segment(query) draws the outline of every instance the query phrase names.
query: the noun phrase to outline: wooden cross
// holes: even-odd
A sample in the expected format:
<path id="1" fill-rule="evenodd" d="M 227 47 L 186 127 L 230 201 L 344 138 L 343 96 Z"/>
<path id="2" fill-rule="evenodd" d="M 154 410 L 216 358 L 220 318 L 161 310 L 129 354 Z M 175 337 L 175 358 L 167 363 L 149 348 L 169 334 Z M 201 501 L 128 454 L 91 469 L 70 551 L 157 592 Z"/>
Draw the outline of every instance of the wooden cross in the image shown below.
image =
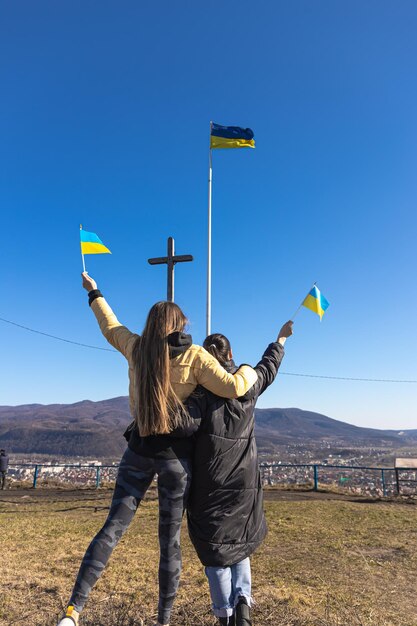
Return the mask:
<path id="1" fill-rule="evenodd" d="M 148 259 L 148 263 L 152 265 L 163 264 L 167 264 L 167 300 L 174 303 L 174 268 L 176 263 L 193 261 L 193 255 L 181 255 L 175 256 L 175 240 L 170 236 L 167 241 L 167 256 Z"/>

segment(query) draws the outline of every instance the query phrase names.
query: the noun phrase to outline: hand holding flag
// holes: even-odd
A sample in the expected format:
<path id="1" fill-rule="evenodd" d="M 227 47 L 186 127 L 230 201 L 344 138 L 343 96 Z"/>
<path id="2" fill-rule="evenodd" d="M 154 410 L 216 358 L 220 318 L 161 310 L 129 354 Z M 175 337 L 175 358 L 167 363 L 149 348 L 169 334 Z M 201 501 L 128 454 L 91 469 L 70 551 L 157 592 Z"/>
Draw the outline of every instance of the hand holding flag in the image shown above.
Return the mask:
<path id="1" fill-rule="evenodd" d="M 293 333 L 293 322 L 294 321 L 290 320 L 284 324 L 281 328 L 278 335 L 277 339 L 277 343 L 279 343 L 283 346 L 285 343 L 287 338 L 291 336 Z"/>
<path id="2" fill-rule="evenodd" d="M 88 292 L 92 291 L 97 289 L 97 284 L 95 280 L 90 276 L 89 276 L 87 272 L 84 272 L 81 274 L 82 278 L 82 287 Z"/>

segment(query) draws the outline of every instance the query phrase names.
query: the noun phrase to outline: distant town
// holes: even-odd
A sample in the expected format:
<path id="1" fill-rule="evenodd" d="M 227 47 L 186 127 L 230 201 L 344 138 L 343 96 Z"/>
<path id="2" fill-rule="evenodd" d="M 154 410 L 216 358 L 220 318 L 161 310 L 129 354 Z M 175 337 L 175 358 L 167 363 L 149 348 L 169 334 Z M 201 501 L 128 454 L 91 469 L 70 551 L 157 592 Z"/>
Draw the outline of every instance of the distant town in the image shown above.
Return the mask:
<path id="1" fill-rule="evenodd" d="M 316 413 L 295 408 L 272 408 L 255 410 L 256 435 L 263 484 L 267 488 L 285 488 L 334 490 L 374 497 L 387 497 L 400 494 L 407 496 L 417 494 L 417 468 L 411 471 L 395 468 L 398 457 L 417 459 L 417 430 L 402 431 L 362 428 Z M 85 400 L 71 405 L 23 405 L 15 407 L 0 407 L 0 446 L 9 452 L 10 464 L 7 479 L 7 487 L 20 486 L 99 487 L 115 481 L 119 460 L 126 446 L 123 433 L 130 421 L 128 398 L 123 396 L 96 402 Z"/>
<path id="2" fill-rule="evenodd" d="M 263 485 L 267 488 L 286 488 L 309 489 L 333 490 L 372 497 L 387 497 L 396 495 L 400 486 L 400 495 L 413 496 L 417 494 L 417 469 L 395 471 L 395 459 L 398 455 L 417 459 L 417 447 L 397 450 L 379 447 L 363 447 L 353 448 L 339 447 L 333 443 L 311 444 L 294 443 L 282 446 L 273 453 L 259 450 L 259 458 Z M 20 485 L 33 486 L 36 472 L 36 487 L 49 486 L 68 488 L 75 487 L 97 487 L 114 482 L 117 473 L 118 459 L 111 458 L 71 457 L 61 455 L 23 454 L 11 454 L 7 484 L 11 487 Z"/>

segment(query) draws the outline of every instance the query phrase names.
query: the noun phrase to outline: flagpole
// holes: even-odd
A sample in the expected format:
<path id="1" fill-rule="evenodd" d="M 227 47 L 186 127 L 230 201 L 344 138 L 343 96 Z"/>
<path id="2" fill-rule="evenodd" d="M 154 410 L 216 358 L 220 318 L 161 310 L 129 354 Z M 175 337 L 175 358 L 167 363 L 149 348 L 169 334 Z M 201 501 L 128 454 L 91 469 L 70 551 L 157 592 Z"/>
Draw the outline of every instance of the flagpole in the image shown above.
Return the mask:
<path id="1" fill-rule="evenodd" d="M 82 251 L 82 248 L 81 243 L 80 241 L 81 252 L 83 268 L 83 269 L 84 274 L 86 271 L 84 255 Z M 82 229 L 82 224 L 80 224 L 80 232 Z"/>
<path id="2" fill-rule="evenodd" d="M 209 159 L 208 184 L 208 235 L 207 268 L 207 293 L 206 316 L 206 337 L 211 333 L 211 239 L 212 219 L 211 215 L 212 211 L 212 153 L 211 144 L 212 120 L 210 123 L 210 136 Z"/>
<path id="3" fill-rule="evenodd" d="M 292 321 L 294 320 L 297 314 L 302 307 L 302 303 L 301 303 L 293 315 L 290 319 Z"/>
<path id="4" fill-rule="evenodd" d="M 292 322 L 302 307 L 305 299 L 307 298 L 304 298 L 299 306 L 293 315 L 290 319 Z M 315 286 L 316 286 L 316 282 L 314 282 L 311 288 L 308 293 L 310 293 L 311 289 Z"/>

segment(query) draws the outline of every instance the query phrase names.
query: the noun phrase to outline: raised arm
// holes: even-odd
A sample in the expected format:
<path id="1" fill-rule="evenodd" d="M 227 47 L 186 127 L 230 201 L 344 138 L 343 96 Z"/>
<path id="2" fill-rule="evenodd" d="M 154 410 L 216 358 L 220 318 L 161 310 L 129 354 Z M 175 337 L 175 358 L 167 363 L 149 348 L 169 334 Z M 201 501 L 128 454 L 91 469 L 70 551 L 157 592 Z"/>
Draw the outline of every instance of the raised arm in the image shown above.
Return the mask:
<path id="1" fill-rule="evenodd" d="M 276 377 L 279 368 L 285 353 L 283 347 L 287 338 L 293 334 L 293 322 L 289 321 L 282 326 L 279 332 L 276 342 L 269 344 L 262 357 L 262 358 L 254 368 L 257 374 L 257 381 L 253 387 L 244 395 L 244 400 L 249 400 L 262 394 L 268 386 L 272 384 Z"/>
<path id="2" fill-rule="evenodd" d="M 88 291 L 89 303 L 95 315 L 100 327 L 101 331 L 107 340 L 114 348 L 122 353 L 127 359 L 130 356 L 134 345 L 139 336 L 131 331 L 120 323 L 111 308 L 97 288 L 97 283 L 86 273 L 82 273 L 83 283 L 83 287 Z"/>
<path id="3" fill-rule="evenodd" d="M 258 378 L 256 373 L 253 368 L 247 365 L 243 365 L 237 370 L 235 374 L 228 373 L 219 363 L 216 359 L 203 348 L 201 348 L 194 363 L 194 371 L 198 383 L 213 393 L 221 397 L 228 398 L 237 398 L 245 394 L 256 382 Z"/>

